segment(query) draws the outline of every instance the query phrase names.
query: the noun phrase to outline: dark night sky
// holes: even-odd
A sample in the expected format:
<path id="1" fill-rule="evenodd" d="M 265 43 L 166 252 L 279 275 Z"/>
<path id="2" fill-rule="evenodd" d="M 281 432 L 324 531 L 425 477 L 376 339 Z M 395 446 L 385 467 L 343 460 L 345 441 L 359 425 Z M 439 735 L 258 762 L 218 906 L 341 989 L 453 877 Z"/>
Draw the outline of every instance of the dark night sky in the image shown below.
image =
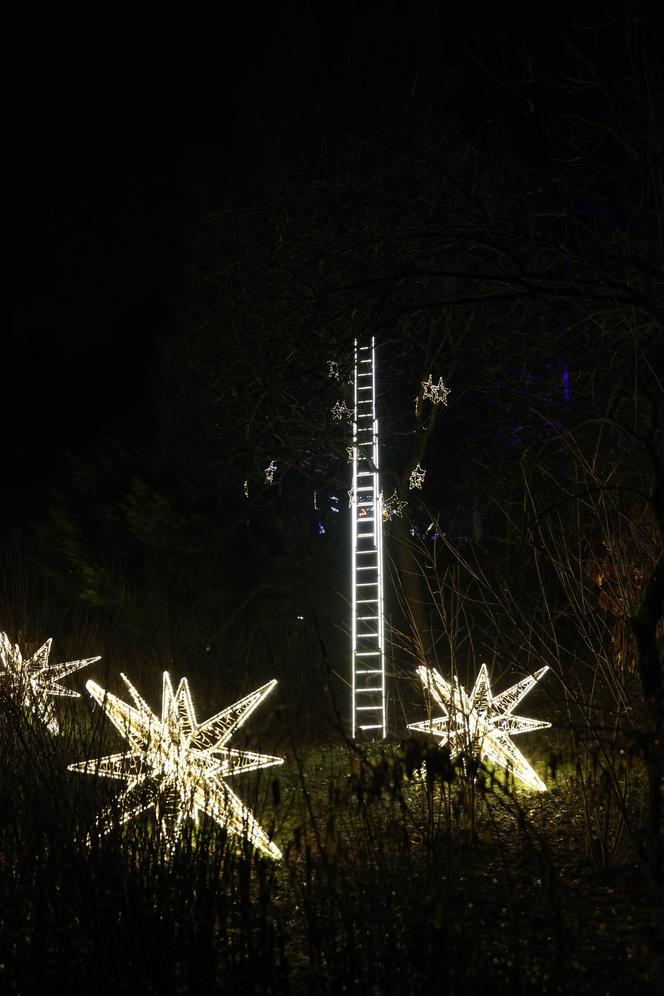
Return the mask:
<path id="1" fill-rule="evenodd" d="M 191 178 L 201 171 L 216 178 L 220 202 L 260 197 L 269 192 L 276 166 L 306 170 L 318 155 L 375 126 L 370 117 L 394 124 L 416 99 L 426 100 L 443 74 L 454 73 L 459 81 L 457 112 L 480 126 L 501 101 L 465 49 L 466 44 L 495 61 L 497 33 L 505 31 L 520 41 L 536 38 L 544 58 L 550 58 L 540 20 L 475 24 L 445 15 L 394 14 L 389 6 L 379 19 L 367 8 L 348 21 L 339 10 L 327 17 L 290 15 L 282 7 L 256 24 L 256 11 L 211 29 L 157 39 L 66 28 L 29 27 L 5 37 L 5 61 L 12 65 L 12 132 L 8 206 L 10 247 L 0 403 L 4 454 L 12 471 L 3 491 L 3 515 L 13 518 L 40 510 L 42 483 L 56 481 L 62 451 L 88 452 L 107 436 L 135 439 L 150 428 L 149 374 L 155 361 L 154 340 L 173 306 L 178 269 L 184 253 L 184 230 L 193 217 Z M 499 59 L 510 60 L 508 45 Z"/>

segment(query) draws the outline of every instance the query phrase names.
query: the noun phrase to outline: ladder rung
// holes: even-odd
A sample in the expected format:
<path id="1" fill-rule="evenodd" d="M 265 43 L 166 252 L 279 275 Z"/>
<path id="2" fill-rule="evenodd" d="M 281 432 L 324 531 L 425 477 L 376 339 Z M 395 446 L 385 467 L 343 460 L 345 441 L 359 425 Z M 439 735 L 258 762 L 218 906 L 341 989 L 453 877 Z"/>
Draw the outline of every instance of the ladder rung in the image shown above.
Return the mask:
<path id="1" fill-rule="evenodd" d="M 357 617 L 358 621 L 378 620 L 376 619 L 380 618 L 376 615 L 373 615 L 369 616 L 359 616 Z"/>
<path id="2" fill-rule="evenodd" d="M 356 694 L 372 693 L 381 692 L 382 694 L 383 689 L 381 685 L 376 687 L 366 688 L 356 688 L 355 690 Z"/>
<path id="3" fill-rule="evenodd" d="M 355 671 L 355 675 L 366 674 L 382 674 L 382 669 L 360 669 Z"/>
<path id="4" fill-rule="evenodd" d="M 378 705 L 364 706 L 356 706 L 355 709 L 357 711 L 378 711 L 376 710 L 382 711 L 383 706 L 382 703 Z"/>
<path id="5" fill-rule="evenodd" d="M 357 601 L 356 605 L 357 604 L 376 604 L 378 601 L 378 599 L 362 599 Z"/>
<path id="6" fill-rule="evenodd" d="M 362 730 L 381 729 L 383 728 L 383 724 L 370 724 L 368 725 L 360 725 L 359 729 Z"/>
<path id="7" fill-rule="evenodd" d="M 357 652 L 356 650 L 355 656 L 357 657 L 376 656 L 380 656 L 380 651 L 367 651 Z"/>

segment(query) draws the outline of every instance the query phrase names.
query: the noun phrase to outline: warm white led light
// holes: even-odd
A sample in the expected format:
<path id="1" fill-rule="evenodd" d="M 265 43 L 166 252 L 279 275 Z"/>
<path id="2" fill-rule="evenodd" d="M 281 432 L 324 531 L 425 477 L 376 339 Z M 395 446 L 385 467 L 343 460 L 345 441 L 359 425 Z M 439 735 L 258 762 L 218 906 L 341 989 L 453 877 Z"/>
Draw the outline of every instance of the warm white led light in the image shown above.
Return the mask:
<path id="1" fill-rule="evenodd" d="M 408 506 L 408 502 L 399 498 L 396 489 L 391 496 L 383 502 L 383 517 L 384 521 L 388 521 L 396 517 L 403 518 L 403 512 Z"/>
<path id="2" fill-rule="evenodd" d="M 423 394 L 423 399 L 428 399 L 434 404 L 442 404 L 447 405 L 447 399 L 452 390 L 446 387 L 441 376 L 437 384 L 433 383 L 431 373 L 426 381 L 422 382 Z"/>
<path id="3" fill-rule="evenodd" d="M 417 489 L 421 490 L 426 476 L 426 470 L 421 467 L 419 463 L 411 472 L 409 478 L 409 490 Z"/>
<path id="4" fill-rule="evenodd" d="M 245 479 L 243 488 L 245 496 L 245 497 L 249 498 L 248 480 L 246 480 Z"/>
<path id="5" fill-rule="evenodd" d="M 335 380 L 339 381 L 341 379 L 339 363 L 337 361 L 327 360 L 328 372 L 328 377 Z"/>
<path id="6" fill-rule="evenodd" d="M 272 484 L 274 480 L 274 476 L 277 469 L 277 465 L 275 461 L 271 460 L 268 466 L 264 469 L 265 479 L 267 484 Z"/>
<path id="7" fill-rule="evenodd" d="M 44 722 L 51 733 L 56 734 L 60 731 L 51 698 L 55 696 L 80 697 L 79 693 L 60 684 L 60 680 L 69 674 L 99 660 L 99 656 L 52 665 L 48 663 L 52 640 L 48 639 L 32 656 L 24 660 L 18 645 L 12 646 L 8 636 L 4 632 L 0 632 L 0 664 L 2 668 L 2 677 L 7 681 L 12 692 L 17 694 L 23 708 L 36 715 Z"/>
<path id="8" fill-rule="evenodd" d="M 236 774 L 282 764 L 285 759 L 227 747 L 231 738 L 277 683 L 274 679 L 201 724 L 197 722 L 187 680 L 183 677 L 174 693 L 168 672 L 164 672 L 161 721 L 151 710 L 127 678 L 122 676 L 134 702 L 133 707 L 90 680 L 86 686 L 91 695 L 103 709 L 120 734 L 129 743 L 130 751 L 70 765 L 70 770 L 126 780 L 126 786 L 114 804 L 98 815 L 97 826 L 100 834 L 108 833 L 119 822 L 124 824 L 140 813 L 154 806 L 169 845 L 173 846 L 180 834 L 184 820 L 189 817 L 197 822 L 201 810 L 233 834 L 243 837 L 265 854 L 278 859 L 282 853 L 268 837 L 251 812 L 225 781 Z"/>
<path id="9" fill-rule="evenodd" d="M 448 744 L 453 758 L 462 754 L 488 760 L 509 770 L 528 787 L 546 792 L 546 786 L 513 743 L 511 736 L 552 726 L 549 722 L 513 715 L 513 710 L 549 668 L 544 667 L 498 695 L 494 697 L 490 687 L 487 666 L 483 664 L 469 697 L 456 678 L 452 684 L 445 680 L 435 668 L 419 667 L 418 673 L 424 686 L 443 712 L 442 716 L 409 725 L 409 729 L 429 733 L 440 738 L 440 745 Z"/>
<path id="10" fill-rule="evenodd" d="M 332 408 L 331 410 L 334 420 L 340 420 L 345 419 L 351 423 L 353 419 L 353 413 L 343 400 L 338 400 Z"/>

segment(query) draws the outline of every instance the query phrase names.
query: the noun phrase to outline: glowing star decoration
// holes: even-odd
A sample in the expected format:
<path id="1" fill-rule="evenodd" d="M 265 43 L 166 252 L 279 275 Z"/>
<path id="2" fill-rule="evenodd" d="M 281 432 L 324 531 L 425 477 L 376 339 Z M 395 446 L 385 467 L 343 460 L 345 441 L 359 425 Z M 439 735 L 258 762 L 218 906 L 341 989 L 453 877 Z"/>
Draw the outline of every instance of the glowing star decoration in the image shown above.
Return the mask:
<path id="1" fill-rule="evenodd" d="M 274 481 L 274 476 L 277 469 L 277 465 L 275 461 L 271 460 L 269 464 L 264 471 L 266 483 L 271 485 Z"/>
<path id="2" fill-rule="evenodd" d="M 12 646 L 8 636 L 4 632 L 0 632 L 0 664 L 11 687 L 19 695 L 22 707 L 38 716 L 53 734 L 59 733 L 59 727 L 51 699 L 56 696 L 71 697 L 80 697 L 79 693 L 60 684 L 60 680 L 69 674 L 99 660 L 99 656 L 63 663 L 48 665 L 52 640 L 48 639 L 31 657 L 24 660 L 18 645 Z"/>
<path id="3" fill-rule="evenodd" d="M 334 419 L 340 421 L 345 418 L 347 421 L 352 422 L 353 418 L 353 412 L 351 411 L 343 400 L 338 400 L 332 408 L 331 411 Z"/>
<path id="4" fill-rule="evenodd" d="M 391 496 L 383 502 L 383 517 L 384 521 L 389 521 L 396 517 L 403 518 L 403 511 L 408 507 L 408 502 L 399 498 L 396 489 Z"/>
<path id="5" fill-rule="evenodd" d="M 347 456 L 347 462 L 353 462 L 354 458 L 355 451 L 355 447 L 351 446 L 346 446 Z"/>
<path id="6" fill-rule="evenodd" d="M 245 480 L 244 483 L 243 489 L 244 491 L 245 497 L 249 498 L 248 480 Z"/>
<path id="7" fill-rule="evenodd" d="M 440 738 L 440 745 L 449 744 L 452 758 L 464 754 L 488 760 L 511 771 L 515 777 L 532 789 L 546 792 L 546 786 L 513 743 L 511 736 L 552 726 L 548 722 L 514 715 L 513 710 L 544 675 L 549 667 L 541 669 L 494 697 L 490 687 L 487 666 L 483 664 L 469 697 L 456 678 L 452 685 L 433 668 L 419 667 L 418 673 L 423 684 L 444 714 L 423 722 L 409 724 L 409 729 L 429 733 Z"/>
<path id="8" fill-rule="evenodd" d="M 419 463 L 411 472 L 409 478 L 409 490 L 417 489 L 421 490 L 426 476 L 426 470 L 421 467 Z"/>
<path id="9" fill-rule="evenodd" d="M 341 379 L 339 363 L 336 361 L 327 360 L 328 372 L 328 377 L 335 380 L 339 381 Z"/>
<path id="10" fill-rule="evenodd" d="M 278 859 L 282 854 L 260 826 L 251 812 L 229 786 L 226 780 L 237 774 L 282 764 L 285 759 L 227 747 L 228 742 L 277 683 L 274 679 L 201 724 L 197 722 L 187 680 L 183 677 L 174 693 L 168 672 L 164 672 L 161 720 L 154 714 L 126 677 L 122 676 L 135 705 L 130 705 L 89 680 L 86 688 L 130 746 L 130 751 L 70 765 L 70 770 L 126 780 L 126 786 L 114 803 L 99 815 L 96 825 L 101 835 L 154 806 L 170 849 L 180 836 L 185 819 L 192 818 L 197 824 L 200 812 L 204 812 L 231 833 L 247 840 L 266 855 Z"/>
<path id="11" fill-rule="evenodd" d="M 437 384 L 433 384 L 431 373 L 426 381 L 422 382 L 423 394 L 423 399 L 429 399 L 434 405 L 439 404 L 443 404 L 447 406 L 447 399 L 452 390 L 446 387 L 441 376 Z"/>

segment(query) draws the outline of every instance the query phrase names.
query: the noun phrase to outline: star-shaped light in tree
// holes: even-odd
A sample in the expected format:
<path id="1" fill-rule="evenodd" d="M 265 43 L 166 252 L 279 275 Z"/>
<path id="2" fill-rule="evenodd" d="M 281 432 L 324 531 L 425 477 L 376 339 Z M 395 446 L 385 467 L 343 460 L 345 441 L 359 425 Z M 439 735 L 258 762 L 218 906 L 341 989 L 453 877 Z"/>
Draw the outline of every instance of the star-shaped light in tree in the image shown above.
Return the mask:
<path id="1" fill-rule="evenodd" d="M 70 765 L 70 770 L 127 780 L 126 786 L 114 803 L 98 816 L 97 826 L 101 835 L 154 806 L 170 848 L 179 838 L 185 818 L 197 821 L 202 810 L 231 833 L 243 837 L 265 854 L 278 859 L 282 853 L 268 837 L 253 815 L 227 783 L 227 779 L 241 773 L 281 764 L 285 759 L 227 747 L 228 742 L 277 683 L 274 679 L 201 724 L 197 722 L 187 680 L 183 677 L 174 693 L 168 672 L 164 672 L 161 720 L 154 714 L 127 678 L 122 676 L 135 705 L 130 705 L 89 680 L 86 687 L 130 746 L 130 751 Z"/>
<path id="2" fill-rule="evenodd" d="M 338 400 L 332 408 L 331 411 L 334 419 L 340 421 L 345 418 L 347 421 L 352 422 L 353 418 L 353 413 L 343 400 Z"/>
<path id="3" fill-rule="evenodd" d="M 429 399 L 434 404 L 442 404 L 447 405 L 447 399 L 452 390 L 446 387 L 441 376 L 437 384 L 433 384 L 432 376 L 430 373 L 427 381 L 422 382 L 423 394 L 423 399 Z"/>
<path id="4" fill-rule="evenodd" d="M 391 496 L 384 501 L 383 506 L 383 517 L 384 521 L 388 521 L 396 517 L 403 518 L 403 512 L 408 506 L 408 502 L 399 498 L 396 489 Z"/>
<path id="5" fill-rule="evenodd" d="M 341 379 L 340 368 L 338 361 L 327 360 L 328 372 L 328 377 L 335 380 L 339 381 Z"/>
<path id="6" fill-rule="evenodd" d="M 421 467 L 419 463 L 411 472 L 409 476 L 409 490 L 417 489 L 421 490 L 426 476 L 426 470 Z"/>
<path id="7" fill-rule="evenodd" d="M 513 710 L 549 668 L 544 667 L 494 697 L 490 687 L 487 666 L 483 663 L 470 696 L 466 692 L 455 677 L 453 685 L 445 680 L 435 668 L 418 667 L 418 673 L 424 686 L 443 712 L 442 716 L 409 725 L 409 729 L 426 732 L 440 738 L 440 745 L 449 744 L 452 758 L 462 754 L 493 762 L 508 769 L 529 788 L 546 791 L 546 786 L 513 743 L 511 736 L 551 726 L 549 722 L 513 715 Z"/>
<path id="8" fill-rule="evenodd" d="M 267 484 L 273 484 L 274 480 L 274 476 L 277 469 L 277 465 L 275 461 L 271 460 L 268 466 L 264 469 L 265 479 Z"/>
<path id="9" fill-rule="evenodd" d="M 51 648 L 52 640 L 48 639 L 32 656 L 24 660 L 18 645 L 12 646 L 10 639 L 4 632 L 0 632 L 0 662 L 3 672 L 2 676 L 8 680 L 10 687 L 19 697 L 22 707 L 38 716 L 46 725 L 49 731 L 55 735 L 60 731 L 51 697 L 59 696 L 68 697 L 80 697 L 78 692 L 59 684 L 60 680 L 69 674 L 99 660 L 99 656 L 63 663 L 49 665 L 48 661 Z"/>

